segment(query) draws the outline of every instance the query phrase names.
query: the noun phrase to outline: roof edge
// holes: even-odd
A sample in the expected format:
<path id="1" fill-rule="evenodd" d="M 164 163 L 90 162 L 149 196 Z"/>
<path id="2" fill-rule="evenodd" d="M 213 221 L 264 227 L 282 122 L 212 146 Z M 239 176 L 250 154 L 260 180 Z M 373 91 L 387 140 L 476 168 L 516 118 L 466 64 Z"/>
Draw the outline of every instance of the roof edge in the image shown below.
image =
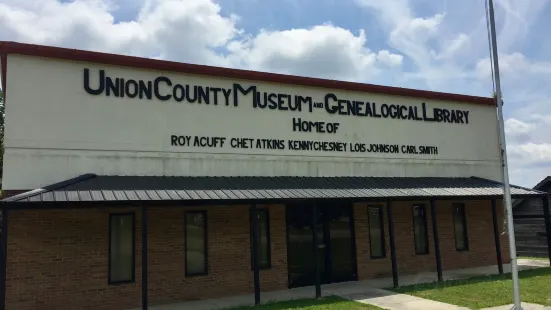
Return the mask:
<path id="1" fill-rule="evenodd" d="M 463 197 L 495 197 L 496 199 L 502 195 L 489 192 L 485 194 L 475 193 L 468 191 L 462 194 L 450 191 L 438 194 L 430 191 L 419 191 L 415 194 L 402 191 L 402 189 L 407 189 L 403 183 L 402 186 L 394 187 L 398 184 L 393 180 L 387 181 L 385 186 L 390 186 L 389 192 L 381 194 L 376 187 L 373 188 L 377 194 L 367 193 L 363 199 L 386 198 L 410 198 L 412 199 L 438 197 L 442 199 L 454 197 L 459 199 Z M 93 178 L 102 177 L 95 174 L 82 174 L 77 177 L 40 188 L 7 198 L 1 201 L 6 207 L 10 207 L 10 203 L 16 203 L 25 202 L 34 203 L 43 202 L 40 197 L 45 193 L 59 191 L 69 193 L 68 187 Z M 355 186 L 341 188 L 338 184 L 334 190 L 347 192 L 350 196 L 334 193 L 332 187 L 320 187 L 315 191 L 323 191 L 327 188 L 329 196 L 326 194 L 319 195 L 320 193 L 298 197 L 295 194 L 291 195 L 285 194 L 279 198 L 271 194 L 254 194 L 237 198 L 241 199 L 250 200 L 258 199 L 262 200 L 269 199 L 295 199 L 309 198 L 322 199 L 331 198 L 362 199 L 357 193 L 350 192 L 358 188 Z M 192 201 L 199 200 L 229 200 L 235 201 L 236 197 L 232 197 L 225 194 L 216 198 L 217 194 L 211 195 L 207 193 L 207 198 L 200 194 L 195 193 L 186 193 L 190 190 L 192 192 L 199 189 L 189 188 L 181 188 L 186 192 L 183 196 L 180 194 L 175 194 L 183 200 L 188 200 Z M 503 183 L 488 179 L 477 177 L 432 177 L 432 178 L 445 180 L 454 179 L 471 180 L 473 187 L 481 187 L 494 188 Z M 512 185 L 516 188 L 523 189 L 528 193 L 518 194 L 512 194 L 513 198 L 517 197 L 543 197 L 546 193 L 535 190 Z M 149 194 L 149 193 L 145 195 L 152 201 L 166 200 L 162 194 Z M 362 177 L 367 185 L 366 189 L 370 189 L 370 185 L 377 183 L 373 178 L 377 179 L 377 177 Z M 126 189 L 100 188 L 96 190 L 113 192 Z M 132 198 L 127 200 L 139 200 L 145 200 L 135 192 Z M 53 202 L 75 201 L 74 199 L 66 200 L 62 200 L 65 198 L 54 198 Z M 218 189 L 225 189 L 221 187 L 217 187 L 213 189 L 204 189 L 207 191 L 215 191 Z M 262 191 L 265 189 L 258 188 L 250 190 L 253 192 Z M 336 185 L 338 180 L 330 180 L 334 183 L 328 185 Z M 114 199 L 109 198 L 105 198 L 107 194 L 104 193 L 104 199 L 111 201 Z M 115 200 L 119 199 L 116 194 L 111 193 Z M 136 191 L 149 191 L 146 187 Z M 411 179 L 411 177 L 397 177 L 400 179 Z M 380 177 L 387 179 L 395 179 L 396 177 Z M 359 177 L 344 177 L 355 180 Z M 455 187 L 470 187 L 463 184 Z M 174 200 L 175 198 L 166 193 L 164 194 L 170 196 L 170 200 Z M 446 183 L 442 183 L 442 188 L 447 187 Z M 175 190 L 178 188 L 167 188 L 167 190 Z M 160 190 L 165 190 L 151 188 L 151 191 Z M 275 189 L 266 188 L 267 192 Z M 386 187 L 380 188 L 383 192 Z M 190 178 L 194 179 L 194 177 L 182 177 L 185 178 Z M 76 190 L 79 191 L 85 191 L 86 189 Z M 270 179 L 273 177 L 262 177 Z M 324 177 L 313 177 L 318 179 Z M 104 176 L 107 177 L 117 177 L 115 176 Z M 153 177 L 163 177 L 161 176 L 150 176 Z M 249 191 L 246 188 L 241 190 Z M 279 182 L 278 186 L 283 184 Z M 232 178 L 230 177 L 221 177 L 224 178 Z M 308 190 L 306 189 L 301 189 L 298 190 Z M 477 180 L 482 182 L 475 182 Z M 148 182 L 147 185 L 152 184 Z M 313 188 L 317 188 L 315 185 Z M 74 189 L 69 191 L 75 191 Z M 402 192 L 397 194 L 396 192 Z M 337 196 L 332 196 L 334 194 Z"/>
<path id="2" fill-rule="evenodd" d="M 547 183 L 551 182 L 551 176 L 548 176 L 546 177 L 541 181 L 533 187 L 533 189 L 538 190 L 542 187 Z"/>
<path id="3" fill-rule="evenodd" d="M 66 60 L 87 62 L 161 71 L 175 72 L 235 79 L 304 86 L 336 89 L 410 97 L 485 105 L 496 106 L 495 98 L 413 89 L 333 80 L 263 72 L 247 70 L 226 68 L 192 64 L 130 56 L 57 47 L 31 44 L 8 41 L 0 41 L 0 54 L 16 54 Z"/>
<path id="4" fill-rule="evenodd" d="M 28 191 L 17 195 L 11 196 L 7 198 L 0 200 L 0 202 L 11 202 L 30 197 L 39 194 L 43 192 L 59 190 L 70 185 L 73 185 L 89 179 L 97 177 L 97 175 L 92 173 L 80 175 L 79 176 L 46 186 Z"/>
<path id="5" fill-rule="evenodd" d="M 550 182 L 551 182 L 551 176 L 547 176 L 531 189 L 540 192 L 542 192 L 548 195 L 549 196 L 551 196 L 551 193 L 542 191 L 539 189 L 542 187 L 546 184 Z M 519 199 L 513 203 L 513 208 L 514 208 L 520 205 L 524 202 L 524 199 Z"/>
<path id="6" fill-rule="evenodd" d="M 516 188 L 525 190 L 530 191 L 534 191 L 538 193 L 539 194 L 544 195 L 548 194 L 548 193 L 534 189 L 533 189 L 526 187 L 510 184 L 510 187 L 514 187 Z M 488 182 L 490 182 L 496 184 L 503 185 L 503 183 L 501 182 L 485 178 L 473 176 L 471 176 L 471 178 L 481 180 Z"/>

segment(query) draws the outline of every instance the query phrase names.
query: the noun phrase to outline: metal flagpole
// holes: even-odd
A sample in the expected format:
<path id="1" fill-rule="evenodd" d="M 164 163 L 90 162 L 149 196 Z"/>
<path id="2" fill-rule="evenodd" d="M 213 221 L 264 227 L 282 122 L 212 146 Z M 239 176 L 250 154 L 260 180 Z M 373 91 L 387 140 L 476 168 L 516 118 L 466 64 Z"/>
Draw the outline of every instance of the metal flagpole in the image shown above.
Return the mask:
<path id="1" fill-rule="evenodd" d="M 511 268 L 511 272 L 513 283 L 513 289 L 514 307 L 511 309 L 522 310 L 520 298 L 520 290 L 518 274 L 517 258 L 512 210 L 512 205 L 508 169 L 504 123 L 502 107 L 502 96 L 500 84 L 499 66 L 495 25 L 494 15 L 493 0 L 489 0 L 489 18 L 491 37 L 491 47 L 493 59 L 495 87 L 498 115 L 499 131 L 502 165 L 503 186 L 504 190 L 504 199 L 507 217 L 508 235 L 510 247 Z"/>

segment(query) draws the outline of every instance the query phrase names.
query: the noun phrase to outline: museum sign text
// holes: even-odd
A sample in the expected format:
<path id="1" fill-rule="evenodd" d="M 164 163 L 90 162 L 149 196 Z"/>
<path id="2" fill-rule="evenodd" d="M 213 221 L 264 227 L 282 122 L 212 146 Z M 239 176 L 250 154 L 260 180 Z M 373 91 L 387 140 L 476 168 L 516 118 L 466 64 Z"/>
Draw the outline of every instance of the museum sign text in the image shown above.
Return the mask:
<path id="1" fill-rule="evenodd" d="M 91 95 L 148 100 L 156 99 L 162 102 L 172 102 L 189 104 L 218 105 L 238 107 L 244 105 L 259 109 L 298 112 L 312 112 L 317 109 L 324 110 L 327 114 L 371 118 L 377 118 L 427 122 L 462 124 L 469 124 L 469 110 L 438 108 L 429 109 L 423 101 L 420 106 L 385 103 L 380 104 L 372 101 L 360 100 L 360 98 L 342 98 L 333 93 L 326 93 L 321 101 L 305 95 L 284 93 L 263 92 L 258 86 L 233 83 L 231 88 L 223 88 L 179 83 L 165 76 L 159 76 L 151 80 L 141 80 L 108 76 L 105 70 L 98 70 L 92 80 L 90 69 L 84 68 L 83 89 Z M 355 145 L 338 142 L 311 141 L 277 140 L 257 139 L 259 142 L 248 142 L 263 149 L 289 149 L 356 152 L 369 152 L 429 154 L 438 154 L 437 148 L 433 146 L 415 146 L 376 144 L 361 144 Z M 290 125 L 295 132 L 336 133 L 342 128 L 341 123 L 312 120 L 296 116 L 291 119 Z M 178 146 L 190 145 L 190 136 L 171 135 L 171 145 Z M 243 146 L 246 140 L 232 140 L 242 142 L 232 142 L 230 137 L 230 144 Z M 222 139 L 222 137 L 204 137 L 212 139 Z M 222 147 L 225 139 L 217 142 Z M 259 147 L 265 144 L 269 147 Z"/>

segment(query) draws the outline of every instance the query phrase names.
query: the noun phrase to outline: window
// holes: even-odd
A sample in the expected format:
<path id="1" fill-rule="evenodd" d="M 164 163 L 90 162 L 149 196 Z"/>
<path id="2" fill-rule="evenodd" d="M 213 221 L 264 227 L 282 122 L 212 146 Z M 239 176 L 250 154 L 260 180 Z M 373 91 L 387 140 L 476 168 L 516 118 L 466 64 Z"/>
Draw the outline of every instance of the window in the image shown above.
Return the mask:
<path id="1" fill-rule="evenodd" d="M 461 251 L 468 250 L 468 243 L 466 222 L 465 205 L 461 203 L 455 203 L 452 205 L 453 209 L 453 217 L 455 238 L 456 250 Z"/>
<path id="2" fill-rule="evenodd" d="M 108 280 L 110 284 L 132 282 L 135 280 L 135 242 L 134 237 L 135 233 L 134 218 L 134 214 L 110 214 L 109 241 L 109 275 Z"/>
<path id="3" fill-rule="evenodd" d="M 370 242 L 370 248 L 371 258 L 385 258 L 385 250 L 383 216 L 382 207 L 373 206 L 375 207 L 368 207 L 369 234 Z"/>
<path id="4" fill-rule="evenodd" d="M 413 205 L 413 220 L 414 230 L 415 248 L 416 254 L 429 254 L 428 236 L 427 225 L 426 213 L 426 209 L 425 205 Z"/>
<path id="5" fill-rule="evenodd" d="M 259 257 L 258 256 L 259 269 L 267 269 L 271 267 L 271 260 L 270 237 L 269 218 L 269 214 L 268 210 L 262 209 L 257 209 L 256 212 L 258 216 L 259 236 L 259 247 L 258 251 Z M 252 248 L 253 240 L 252 238 L 253 234 L 252 217 L 251 219 L 250 233 L 250 237 L 251 259 L 252 257 Z M 251 261 L 251 268 L 254 267 Z"/>
<path id="6" fill-rule="evenodd" d="M 187 276 L 196 275 L 203 275 L 207 274 L 207 236 L 206 215 L 206 211 L 185 212 L 185 271 Z"/>

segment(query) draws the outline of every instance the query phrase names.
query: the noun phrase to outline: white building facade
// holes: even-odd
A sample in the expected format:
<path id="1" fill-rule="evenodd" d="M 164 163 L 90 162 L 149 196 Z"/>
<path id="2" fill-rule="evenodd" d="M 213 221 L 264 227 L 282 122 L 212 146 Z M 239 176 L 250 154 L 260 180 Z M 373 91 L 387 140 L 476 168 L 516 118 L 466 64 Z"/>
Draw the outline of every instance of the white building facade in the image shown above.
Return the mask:
<path id="1" fill-rule="evenodd" d="M 7 59 L 7 86 L 4 173 L 3 190 L 22 190 L 35 188 L 90 172 L 106 175 L 203 176 L 381 176 L 400 177 L 443 176 L 476 176 L 499 180 L 500 175 L 496 111 L 489 98 L 461 97 L 462 102 L 450 100 L 456 97 L 426 92 L 412 92 L 413 97 L 403 96 L 400 89 L 379 87 L 376 92 L 354 90 L 362 87 L 349 83 L 335 83 L 345 88 L 329 88 L 326 81 L 319 86 L 296 85 L 290 78 L 288 84 L 232 77 L 212 76 L 132 67 L 22 55 L 10 55 Z"/>

